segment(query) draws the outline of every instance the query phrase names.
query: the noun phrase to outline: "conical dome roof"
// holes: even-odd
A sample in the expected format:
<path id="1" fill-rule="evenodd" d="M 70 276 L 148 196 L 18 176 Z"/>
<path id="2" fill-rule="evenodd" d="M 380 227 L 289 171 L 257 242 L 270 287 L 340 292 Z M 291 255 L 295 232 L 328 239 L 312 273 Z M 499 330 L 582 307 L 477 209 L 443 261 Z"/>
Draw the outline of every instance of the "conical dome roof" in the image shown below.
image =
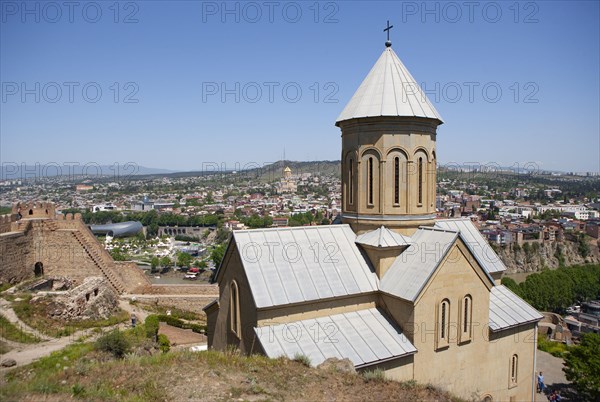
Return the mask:
<path id="1" fill-rule="evenodd" d="M 388 116 L 397 117 L 420 117 L 438 120 L 442 124 L 443 120 L 391 47 L 387 47 L 344 109 L 336 121 L 336 125 L 342 121 L 358 118 Z"/>

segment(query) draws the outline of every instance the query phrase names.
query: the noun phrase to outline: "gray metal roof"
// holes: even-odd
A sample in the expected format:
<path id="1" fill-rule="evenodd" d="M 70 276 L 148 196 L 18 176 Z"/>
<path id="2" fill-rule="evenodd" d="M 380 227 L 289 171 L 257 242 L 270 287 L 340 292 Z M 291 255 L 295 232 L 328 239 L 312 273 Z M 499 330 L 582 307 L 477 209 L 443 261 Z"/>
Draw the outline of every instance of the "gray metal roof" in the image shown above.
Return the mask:
<path id="1" fill-rule="evenodd" d="M 408 246 L 411 240 L 410 237 L 394 232 L 382 226 L 379 228 L 357 236 L 356 243 L 364 245 L 383 248 L 392 247 Z"/>
<path id="2" fill-rule="evenodd" d="M 95 234 L 108 234 L 114 237 L 122 237 L 133 236 L 142 231 L 143 227 L 141 223 L 136 221 L 128 221 L 126 222 L 122 222 L 109 224 L 97 225 L 90 225 L 90 230 Z"/>
<path id="3" fill-rule="evenodd" d="M 390 48 L 386 48 L 337 119 L 336 123 L 355 118 L 387 116 L 421 117 L 435 119 L 443 122 L 441 117 L 394 51 Z"/>
<path id="4" fill-rule="evenodd" d="M 352 312 L 270 326 L 255 328 L 256 333 L 267 356 L 274 358 L 282 356 L 294 358 L 297 353 L 307 356 L 311 360 L 311 365 L 316 366 L 328 358 L 333 357 L 342 359 L 349 358 L 357 368 L 415 353 L 416 349 L 396 325 L 379 310 L 374 308 Z"/>
<path id="5" fill-rule="evenodd" d="M 444 219 L 435 221 L 435 227 L 442 229 L 459 231 L 463 240 L 481 266 L 489 273 L 502 272 L 506 270 L 506 267 L 500 258 L 481 234 L 469 219 Z"/>
<path id="6" fill-rule="evenodd" d="M 287 304 L 376 291 L 378 287 L 378 278 L 368 265 L 355 243 L 356 236 L 349 225 L 337 225 L 290 228 L 277 228 L 234 231 L 233 236 L 257 307 L 261 308 Z"/>
<path id="7" fill-rule="evenodd" d="M 491 289 L 489 311 L 489 326 L 492 331 L 496 331 L 505 329 L 532 322 L 538 321 L 544 317 L 535 309 L 503 285 L 495 286 Z"/>
<path id="8" fill-rule="evenodd" d="M 409 301 L 415 301 L 417 297 L 435 270 L 459 235 L 458 232 L 422 227 L 416 231 L 412 238 L 411 244 L 393 263 L 381 280 L 380 287 L 382 291 Z"/>

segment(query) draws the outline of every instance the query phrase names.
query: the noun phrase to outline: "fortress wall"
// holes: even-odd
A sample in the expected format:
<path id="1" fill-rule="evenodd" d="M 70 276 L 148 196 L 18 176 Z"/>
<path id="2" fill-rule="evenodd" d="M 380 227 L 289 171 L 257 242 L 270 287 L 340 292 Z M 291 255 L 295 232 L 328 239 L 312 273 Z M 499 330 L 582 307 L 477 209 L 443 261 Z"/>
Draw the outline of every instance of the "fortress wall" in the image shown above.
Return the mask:
<path id="1" fill-rule="evenodd" d="M 58 230 L 56 231 L 46 231 L 39 236 L 36 236 L 36 248 L 40 257 L 40 261 L 44 264 L 45 275 L 56 276 L 65 276 L 73 279 L 77 284 L 81 284 L 86 277 L 93 276 L 103 276 L 101 272 L 84 248 L 79 243 L 76 239 L 73 231 L 67 230 Z"/>
<path id="2" fill-rule="evenodd" d="M 7 233 L 12 231 L 12 223 L 17 220 L 16 219 L 16 215 L 12 215 L 8 214 L 9 215 L 0 215 L 0 233 Z"/>
<path id="3" fill-rule="evenodd" d="M 0 233 L 0 283 L 17 283 L 34 276 L 34 251 L 32 245 L 32 238 L 21 232 Z"/>
<path id="4" fill-rule="evenodd" d="M 141 269 L 133 262 L 115 262 L 115 272 L 117 276 L 125 286 L 129 293 L 133 293 L 142 292 L 145 287 L 150 286 L 150 281 Z"/>
<path id="5" fill-rule="evenodd" d="M 215 298 L 219 297 L 219 289 L 217 284 L 199 284 L 195 285 L 153 285 L 148 288 L 145 288 L 143 294 L 154 295 L 182 295 L 205 296 Z"/>

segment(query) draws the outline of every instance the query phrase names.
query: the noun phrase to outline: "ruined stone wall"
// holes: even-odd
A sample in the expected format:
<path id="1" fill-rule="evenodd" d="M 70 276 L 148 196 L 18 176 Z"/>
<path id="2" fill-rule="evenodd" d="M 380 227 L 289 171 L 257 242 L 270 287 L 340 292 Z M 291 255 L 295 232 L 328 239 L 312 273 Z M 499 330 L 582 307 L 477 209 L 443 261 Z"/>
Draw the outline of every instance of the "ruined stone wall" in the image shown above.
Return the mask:
<path id="1" fill-rule="evenodd" d="M 0 234 L 0 283 L 10 283 L 15 284 L 29 278 L 34 276 L 33 262 L 34 258 L 34 250 L 32 244 L 32 237 L 22 232 L 11 232 Z"/>

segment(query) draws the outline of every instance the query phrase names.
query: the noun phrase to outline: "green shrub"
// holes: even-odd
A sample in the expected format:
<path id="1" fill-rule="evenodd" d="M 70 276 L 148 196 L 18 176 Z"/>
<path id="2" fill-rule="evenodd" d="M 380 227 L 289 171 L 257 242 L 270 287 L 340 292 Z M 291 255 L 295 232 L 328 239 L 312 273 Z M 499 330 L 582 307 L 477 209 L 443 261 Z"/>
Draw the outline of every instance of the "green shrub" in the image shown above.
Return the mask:
<path id="1" fill-rule="evenodd" d="M 559 358 L 563 358 L 570 348 L 566 345 L 560 342 L 548 340 L 543 336 L 539 336 L 537 344 L 538 349 L 549 353 L 554 356 Z"/>
<path id="2" fill-rule="evenodd" d="M 159 334 L 158 337 L 158 342 L 160 350 L 164 353 L 167 353 L 170 349 L 170 342 L 167 336 L 163 334 Z"/>
<path id="3" fill-rule="evenodd" d="M 385 372 L 381 369 L 377 369 L 363 372 L 363 378 L 368 382 L 383 382 L 387 381 L 385 376 Z"/>
<path id="4" fill-rule="evenodd" d="M 146 337 L 149 338 L 156 339 L 156 338 L 158 334 L 159 326 L 160 320 L 159 322 L 159 317 L 156 315 L 149 315 L 146 319 L 144 324 L 146 333 Z"/>
<path id="5" fill-rule="evenodd" d="M 205 334 L 206 332 L 207 326 L 205 325 L 194 324 L 185 322 L 175 317 L 161 314 L 156 316 L 159 322 L 163 322 L 169 325 L 180 328 L 185 329 L 190 329 L 194 332 Z"/>
<path id="6" fill-rule="evenodd" d="M 311 367 L 311 361 L 309 357 L 305 355 L 300 353 L 296 353 L 293 360 L 297 362 L 301 363 L 307 367 Z"/>
<path id="7" fill-rule="evenodd" d="M 123 333 L 117 330 L 114 330 L 103 336 L 99 338 L 96 342 L 96 349 L 113 354 L 116 358 L 121 358 L 128 352 L 130 348 L 130 344 L 129 342 Z"/>

